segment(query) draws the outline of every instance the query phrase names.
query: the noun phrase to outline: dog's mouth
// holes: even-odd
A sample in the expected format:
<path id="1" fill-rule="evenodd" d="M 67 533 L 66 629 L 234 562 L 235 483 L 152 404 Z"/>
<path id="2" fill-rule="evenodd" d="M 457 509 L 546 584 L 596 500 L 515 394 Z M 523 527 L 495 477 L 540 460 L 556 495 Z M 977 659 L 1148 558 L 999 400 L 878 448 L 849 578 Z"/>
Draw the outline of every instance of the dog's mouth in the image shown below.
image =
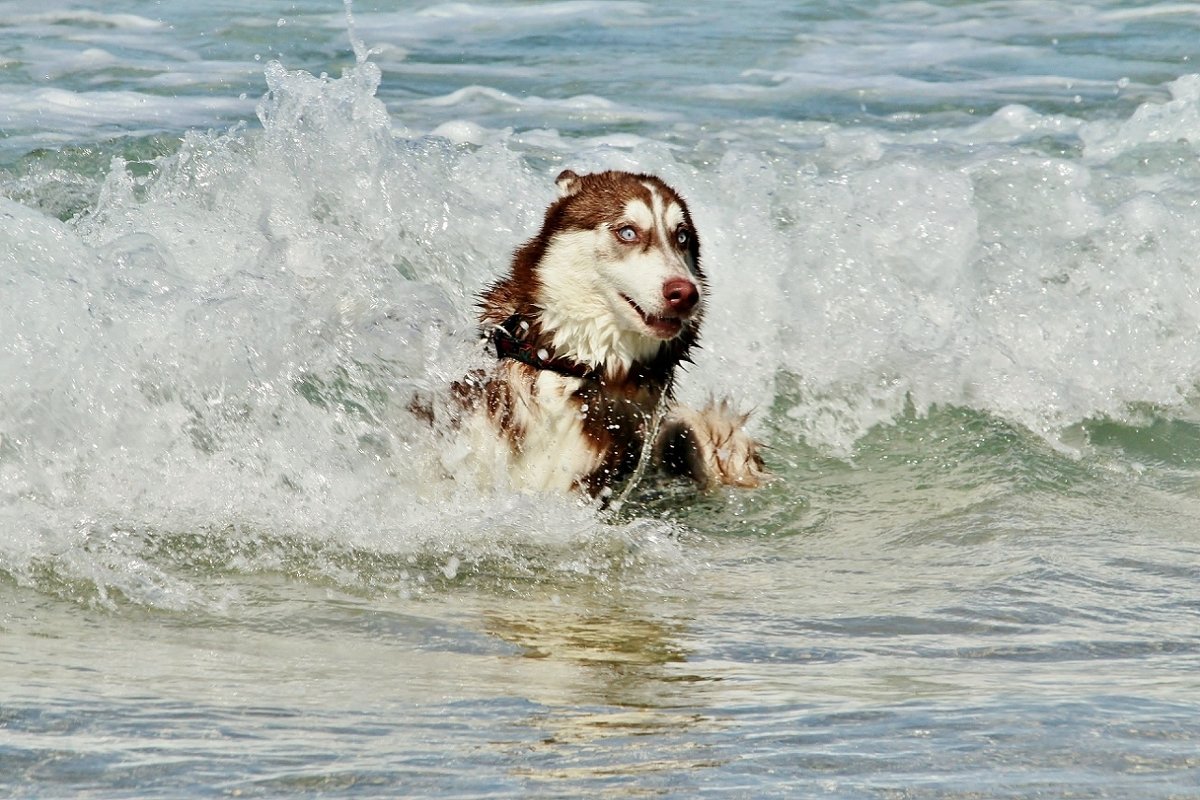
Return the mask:
<path id="1" fill-rule="evenodd" d="M 677 315 L 670 315 L 660 316 L 648 314 L 629 297 L 623 294 L 621 296 L 635 312 L 643 324 L 658 338 L 665 340 L 673 338 L 681 332 L 685 319 Z"/>

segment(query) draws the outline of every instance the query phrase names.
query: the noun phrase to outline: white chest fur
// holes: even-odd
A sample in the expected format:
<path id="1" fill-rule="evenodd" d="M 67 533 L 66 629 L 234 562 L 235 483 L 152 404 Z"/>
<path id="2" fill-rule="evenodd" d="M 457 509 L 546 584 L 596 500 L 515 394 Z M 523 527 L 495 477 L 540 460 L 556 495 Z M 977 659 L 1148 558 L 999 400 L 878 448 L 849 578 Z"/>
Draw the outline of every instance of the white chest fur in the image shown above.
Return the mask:
<path id="1" fill-rule="evenodd" d="M 479 478 L 489 483 L 504 482 L 513 488 L 537 491 L 568 491 L 575 488 L 577 481 L 600 467 L 602 458 L 586 437 L 583 426 L 584 409 L 573 395 L 580 385 L 580 379 L 542 370 L 532 374 L 525 366 L 508 360 L 496 366 L 511 389 L 506 408 L 480 408 L 469 419 L 465 433 L 483 471 Z"/>

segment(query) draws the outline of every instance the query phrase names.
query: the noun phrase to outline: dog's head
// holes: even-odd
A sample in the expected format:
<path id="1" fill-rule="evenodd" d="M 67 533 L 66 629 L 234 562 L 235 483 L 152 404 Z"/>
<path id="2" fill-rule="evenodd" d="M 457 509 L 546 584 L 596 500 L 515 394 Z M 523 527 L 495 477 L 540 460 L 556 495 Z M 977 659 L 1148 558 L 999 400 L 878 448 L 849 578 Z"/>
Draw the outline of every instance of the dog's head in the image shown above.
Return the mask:
<path id="1" fill-rule="evenodd" d="M 636 362 L 649 362 L 666 353 L 681 357 L 696 340 L 707 291 L 700 265 L 700 243 L 684 199 L 656 176 L 611 171 L 580 176 L 568 170 L 558 175 L 559 199 L 548 209 L 541 233 L 517 253 L 513 277 L 529 285 L 541 330 L 550 337 L 556 352 L 593 366 L 627 370 Z"/>

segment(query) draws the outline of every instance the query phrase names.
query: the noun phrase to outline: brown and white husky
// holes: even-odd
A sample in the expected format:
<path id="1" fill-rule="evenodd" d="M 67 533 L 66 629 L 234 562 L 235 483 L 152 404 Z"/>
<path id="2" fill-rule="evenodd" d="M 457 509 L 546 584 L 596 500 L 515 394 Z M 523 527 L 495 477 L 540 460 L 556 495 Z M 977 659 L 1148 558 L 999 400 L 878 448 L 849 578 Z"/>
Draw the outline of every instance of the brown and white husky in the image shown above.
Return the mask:
<path id="1" fill-rule="evenodd" d="M 741 429 L 746 420 L 722 401 L 697 411 L 673 403 L 675 371 L 696 345 L 708 291 L 700 264 L 700 243 L 687 206 L 681 196 L 656 176 L 611 171 L 580 176 L 568 170 L 558 176 L 559 197 L 548 209 L 540 232 L 516 251 L 509 273 L 480 295 L 480 328 L 495 350 L 497 363 L 456 383 L 454 392 L 466 415 L 461 421 L 475 451 L 510 479 L 514 487 L 541 490 L 579 490 L 606 498 L 624 479 L 648 464 L 690 477 L 703 486 L 757 486 L 767 478 L 757 443 Z"/>

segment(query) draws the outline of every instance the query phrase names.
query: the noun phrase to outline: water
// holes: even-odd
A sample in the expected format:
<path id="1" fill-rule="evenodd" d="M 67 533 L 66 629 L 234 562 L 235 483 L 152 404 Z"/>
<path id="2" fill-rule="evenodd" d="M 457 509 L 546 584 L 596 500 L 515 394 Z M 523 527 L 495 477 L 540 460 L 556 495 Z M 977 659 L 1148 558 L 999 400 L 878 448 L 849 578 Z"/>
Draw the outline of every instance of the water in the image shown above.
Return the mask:
<path id="1" fill-rule="evenodd" d="M 193 3 L 129 0 L 95 7 L 0 1 L 0 794 L 18 797 L 498 797 L 1176 798 L 1200 796 L 1200 409 L 1196 251 L 1200 251 L 1200 13 L 1186 4 L 1016 2 L 692 3 L 372 3 L 325 0 Z M 687 401 L 723 394 L 750 410 L 778 481 L 764 490 L 695 496 L 683 486 L 653 485 L 615 522 L 573 498 L 529 496 L 473 484 L 467 454 L 428 431 L 406 410 L 413 394 L 433 392 L 474 365 L 472 300 L 534 229 L 562 169 L 633 168 L 660 173 L 690 200 L 714 292 L 701 353 L 680 386 Z"/>

